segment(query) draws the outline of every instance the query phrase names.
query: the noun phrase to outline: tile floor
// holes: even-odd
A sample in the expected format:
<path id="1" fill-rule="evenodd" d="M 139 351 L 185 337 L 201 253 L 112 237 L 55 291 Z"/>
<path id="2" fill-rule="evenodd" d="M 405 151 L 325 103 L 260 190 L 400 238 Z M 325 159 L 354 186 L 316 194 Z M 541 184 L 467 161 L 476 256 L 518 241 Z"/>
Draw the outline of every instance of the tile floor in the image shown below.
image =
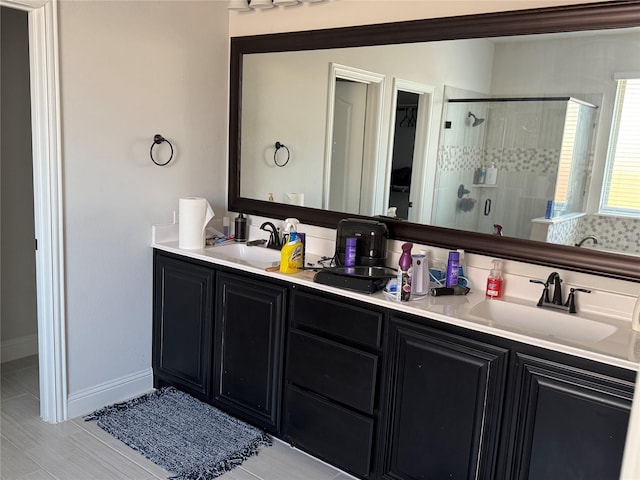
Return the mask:
<path id="1" fill-rule="evenodd" d="M 170 474 L 97 427 L 95 422 L 85 422 L 79 417 L 60 424 L 48 424 L 39 419 L 39 407 L 38 368 L 37 357 L 33 356 L 0 365 L 1 382 L 0 393 L 0 432 L 1 436 L 0 457 L 0 480 L 138 480 L 167 479 Z M 222 480 L 348 480 L 352 477 L 305 454 L 279 441 L 275 441 L 272 447 L 263 449 L 258 455 L 249 459 L 240 466 L 218 478 Z"/>

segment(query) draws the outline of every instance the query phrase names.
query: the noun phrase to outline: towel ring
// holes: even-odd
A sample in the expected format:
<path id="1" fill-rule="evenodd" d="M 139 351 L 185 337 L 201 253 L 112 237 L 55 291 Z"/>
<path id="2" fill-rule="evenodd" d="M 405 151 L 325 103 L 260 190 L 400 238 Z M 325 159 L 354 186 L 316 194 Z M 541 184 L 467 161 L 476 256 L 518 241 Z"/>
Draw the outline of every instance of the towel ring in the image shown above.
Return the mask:
<path id="1" fill-rule="evenodd" d="M 172 159 L 174 154 L 174 150 L 172 144 L 161 135 L 157 133 L 154 137 L 153 142 L 150 149 L 150 156 L 153 163 L 159 166 L 166 166 Z M 154 146 L 162 143 L 165 142 L 169 144 L 171 151 L 170 157 L 166 162 L 160 163 L 155 160 L 153 156 L 153 150 Z"/>
<path id="2" fill-rule="evenodd" d="M 290 159 L 290 151 L 287 146 L 277 141 L 275 144 L 274 158 L 274 162 L 276 166 L 281 167 L 283 167 L 287 165 Z M 283 148 L 287 151 L 287 156 L 286 161 L 283 162 L 285 163 L 278 163 L 277 158 L 278 149 Z"/>

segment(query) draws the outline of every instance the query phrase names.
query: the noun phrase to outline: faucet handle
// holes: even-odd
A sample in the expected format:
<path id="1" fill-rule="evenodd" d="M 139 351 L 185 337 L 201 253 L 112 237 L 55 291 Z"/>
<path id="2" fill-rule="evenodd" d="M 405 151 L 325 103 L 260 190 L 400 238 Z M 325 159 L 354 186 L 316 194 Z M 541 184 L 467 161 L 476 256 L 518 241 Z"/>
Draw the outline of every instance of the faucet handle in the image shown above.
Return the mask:
<path id="1" fill-rule="evenodd" d="M 549 282 L 545 282 L 541 280 L 535 279 L 529 279 L 530 283 L 540 284 L 544 286 L 544 289 L 540 298 L 537 304 L 538 307 L 542 306 L 545 303 L 550 303 L 549 296 Z"/>
<path id="2" fill-rule="evenodd" d="M 579 288 L 571 288 L 570 291 L 567 301 L 565 304 L 565 306 L 569 307 L 569 313 L 575 314 L 577 312 L 575 304 L 575 292 L 578 292 L 591 293 L 591 290 L 587 289 Z"/>

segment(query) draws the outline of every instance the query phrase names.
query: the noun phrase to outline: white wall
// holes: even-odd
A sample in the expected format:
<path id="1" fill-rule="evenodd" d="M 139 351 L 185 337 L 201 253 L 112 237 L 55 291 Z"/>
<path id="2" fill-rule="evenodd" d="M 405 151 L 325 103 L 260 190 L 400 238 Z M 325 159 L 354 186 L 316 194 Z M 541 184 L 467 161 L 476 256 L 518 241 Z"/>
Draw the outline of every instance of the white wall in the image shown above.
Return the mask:
<path id="1" fill-rule="evenodd" d="M 37 334 L 33 192 L 33 169 L 31 149 L 31 129 L 29 79 L 28 29 L 27 12 L 2 7 L 1 22 L 1 57 L 2 64 L 0 137 L 1 141 L 0 167 L 1 171 L 1 257 L 1 330 L 0 334 L 2 361 L 8 361 L 37 353 Z"/>
<path id="2" fill-rule="evenodd" d="M 466 89 L 488 92 L 491 84 L 491 66 L 493 62 L 493 42 L 478 40 L 457 40 L 422 44 L 394 45 L 249 55 L 244 61 L 243 104 L 253 108 L 243 108 L 242 129 L 243 174 L 240 179 L 243 196 L 266 200 L 269 193 L 274 193 L 275 201 L 282 201 L 284 191 L 304 193 L 306 207 L 322 208 L 326 127 L 327 121 L 330 64 L 335 63 L 385 75 L 380 146 L 380 157 L 386 159 L 390 140 L 390 124 L 394 78 L 435 86 L 435 96 L 430 128 L 433 142 L 437 144 L 442 106 L 444 84 Z M 273 161 L 273 145 L 277 139 L 292 149 L 291 162 L 281 169 L 275 167 Z M 384 177 L 390 173 L 381 162 L 378 181 L 379 185 L 388 185 Z M 245 175 L 247 162 L 251 165 L 251 175 Z M 382 214 L 386 212 L 385 206 L 374 213 Z"/>
<path id="3" fill-rule="evenodd" d="M 424 0 L 329 0 L 324 2 L 299 4 L 295 6 L 243 12 L 232 11 L 229 15 L 229 31 L 231 36 L 241 36 L 268 33 L 273 33 L 391 22 L 406 20 L 454 16 L 523 9 L 549 7 L 573 4 L 595 3 L 600 0 Z"/>
<path id="4" fill-rule="evenodd" d="M 180 196 L 204 195 L 221 215 L 225 205 L 227 150 L 226 134 L 228 93 L 228 19 L 225 1 L 130 1 L 86 2 L 64 1 L 59 3 L 61 97 L 64 192 L 64 215 L 69 415 L 77 415 L 92 402 L 91 396 L 126 378 L 150 371 L 152 319 L 152 252 L 150 246 L 151 224 L 170 222 Z M 149 157 L 149 150 L 156 132 L 173 142 L 176 157 L 168 167 L 154 166 Z M 111 401 L 108 391 L 104 401 Z"/>

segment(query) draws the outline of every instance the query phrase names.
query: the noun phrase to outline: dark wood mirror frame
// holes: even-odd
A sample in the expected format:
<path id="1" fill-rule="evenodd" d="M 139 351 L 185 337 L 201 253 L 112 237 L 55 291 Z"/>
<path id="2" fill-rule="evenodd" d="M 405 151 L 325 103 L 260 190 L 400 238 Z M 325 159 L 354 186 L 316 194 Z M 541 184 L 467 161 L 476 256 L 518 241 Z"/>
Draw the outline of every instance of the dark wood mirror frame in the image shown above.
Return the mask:
<path id="1" fill-rule="evenodd" d="M 321 49 L 519 35 L 635 27 L 640 26 L 640 0 L 628 0 L 485 14 L 461 16 L 287 33 L 231 38 L 230 73 L 229 157 L 228 210 L 281 219 L 295 217 L 306 223 L 334 229 L 342 218 L 358 216 L 343 213 L 244 198 L 240 196 L 240 145 L 241 106 L 243 54 Z M 628 280 L 640 282 L 640 258 L 594 250 L 423 225 L 394 220 L 383 219 L 389 228 L 391 238 L 445 248 L 462 248 L 469 252 Z"/>

